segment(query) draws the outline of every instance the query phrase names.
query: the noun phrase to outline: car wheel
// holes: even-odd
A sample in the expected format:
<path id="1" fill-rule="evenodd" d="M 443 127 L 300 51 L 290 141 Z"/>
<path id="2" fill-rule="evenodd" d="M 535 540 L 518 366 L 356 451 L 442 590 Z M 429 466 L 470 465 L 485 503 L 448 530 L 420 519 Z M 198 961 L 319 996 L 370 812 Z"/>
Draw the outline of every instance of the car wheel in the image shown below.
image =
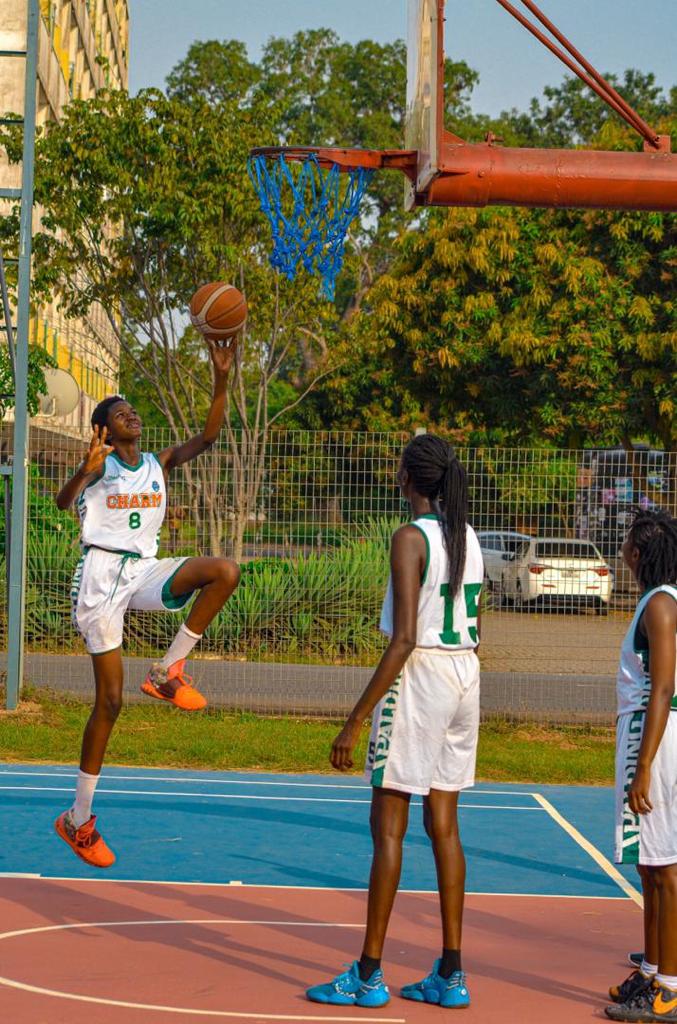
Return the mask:
<path id="1" fill-rule="evenodd" d="M 516 610 L 520 610 L 521 611 L 525 609 L 525 604 L 521 584 L 518 580 L 516 584 L 516 589 L 515 596 L 513 600 L 513 604 Z"/>
<path id="2" fill-rule="evenodd" d="M 606 602 L 600 601 L 597 605 L 596 611 L 598 616 L 602 616 L 606 617 L 609 613 L 609 607 Z"/>

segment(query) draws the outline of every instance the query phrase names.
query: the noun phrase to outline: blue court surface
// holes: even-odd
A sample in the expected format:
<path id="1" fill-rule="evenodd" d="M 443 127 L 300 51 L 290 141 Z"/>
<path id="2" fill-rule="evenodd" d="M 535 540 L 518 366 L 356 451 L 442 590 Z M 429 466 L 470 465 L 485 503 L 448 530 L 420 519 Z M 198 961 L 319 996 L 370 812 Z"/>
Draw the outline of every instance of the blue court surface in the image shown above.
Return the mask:
<path id="1" fill-rule="evenodd" d="M 369 823 L 370 790 L 360 779 L 338 776 L 260 774 L 105 767 L 94 801 L 100 827 L 119 860 L 104 874 L 82 864 L 53 833 L 53 819 L 72 802 L 76 773 L 75 767 L 7 764 L 0 768 L 0 822 L 4 839 L 0 853 L 0 874 L 68 878 L 99 878 L 142 881 L 359 889 L 367 886 L 371 854 Z M 613 792 L 607 788 L 483 784 L 461 795 L 460 826 L 468 863 L 468 892 L 637 899 L 635 870 L 612 866 Z M 412 891 L 435 891 L 436 883 L 429 841 L 422 827 L 420 799 L 413 798 L 401 886 Z"/>

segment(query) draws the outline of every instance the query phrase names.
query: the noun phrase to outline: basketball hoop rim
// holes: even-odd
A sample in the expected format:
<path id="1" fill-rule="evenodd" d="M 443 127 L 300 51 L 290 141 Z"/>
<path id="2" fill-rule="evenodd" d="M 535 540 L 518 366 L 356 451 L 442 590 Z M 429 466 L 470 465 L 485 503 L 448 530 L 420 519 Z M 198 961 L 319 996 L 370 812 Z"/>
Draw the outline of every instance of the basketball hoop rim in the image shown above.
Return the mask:
<path id="1" fill-rule="evenodd" d="M 283 157 L 288 160 L 301 163 L 313 155 L 316 159 L 318 164 L 325 171 L 337 166 L 340 171 L 347 173 L 358 168 L 373 169 L 393 169 L 402 170 L 412 181 L 416 178 L 417 150 L 376 150 L 305 146 L 268 146 L 254 148 L 249 152 L 252 158 L 259 156 L 273 159 Z"/>

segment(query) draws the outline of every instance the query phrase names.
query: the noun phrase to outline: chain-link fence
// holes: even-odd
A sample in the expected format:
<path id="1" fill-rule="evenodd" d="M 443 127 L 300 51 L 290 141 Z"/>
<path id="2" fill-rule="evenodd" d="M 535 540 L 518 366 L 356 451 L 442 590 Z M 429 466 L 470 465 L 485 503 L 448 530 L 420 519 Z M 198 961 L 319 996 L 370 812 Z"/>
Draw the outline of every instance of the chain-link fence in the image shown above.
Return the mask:
<path id="1" fill-rule="evenodd" d="M 222 441 L 196 463 L 173 474 L 161 550 L 164 555 L 231 554 L 243 565 L 241 585 L 202 640 L 191 669 L 213 705 L 271 713 L 338 715 L 350 707 L 385 645 L 376 625 L 388 572 L 388 542 L 395 527 L 408 516 L 395 481 L 399 455 L 409 436 L 396 434 L 275 431 L 266 439 L 244 436 Z M 654 452 L 533 450 L 486 448 L 459 452 L 469 474 L 472 524 L 480 535 L 486 566 L 482 627 L 483 713 L 525 720 L 611 722 L 614 711 L 614 681 L 619 648 L 637 594 L 618 554 L 634 506 L 676 508 L 675 456 Z M 57 511 L 52 496 L 82 459 L 83 443 L 33 431 L 26 606 L 26 676 L 32 683 L 89 695 L 92 689 L 90 662 L 70 622 L 70 582 L 78 556 L 78 529 L 74 515 Z M 129 614 L 125 640 L 128 698 L 135 698 L 149 659 L 166 649 L 180 621 L 172 614 Z M 172 443 L 169 433 L 149 431 L 144 438 L 144 449 L 158 451 Z"/>

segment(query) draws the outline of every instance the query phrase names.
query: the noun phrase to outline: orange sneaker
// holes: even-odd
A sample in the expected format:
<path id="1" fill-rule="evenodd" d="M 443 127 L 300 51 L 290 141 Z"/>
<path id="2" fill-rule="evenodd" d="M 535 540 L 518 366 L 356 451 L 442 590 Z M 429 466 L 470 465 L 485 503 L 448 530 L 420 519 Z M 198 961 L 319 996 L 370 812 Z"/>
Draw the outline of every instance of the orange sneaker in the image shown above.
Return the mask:
<path id="1" fill-rule="evenodd" d="M 205 708 L 208 700 L 192 685 L 192 678 L 184 673 L 185 659 L 174 663 L 168 670 L 159 663 L 154 663 L 141 687 L 142 692 L 152 697 L 169 702 L 186 711 L 196 711 Z"/>
<path id="2" fill-rule="evenodd" d="M 70 810 L 61 814 L 55 821 L 55 831 L 71 848 L 75 854 L 88 864 L 95 867 L 104 868 L 110 867 L 116 860 L 115 854 L 109 848 L 100 834 L 95 828 L 96 816 L 92 815 L 88 821 L 76 829 Z"/>

